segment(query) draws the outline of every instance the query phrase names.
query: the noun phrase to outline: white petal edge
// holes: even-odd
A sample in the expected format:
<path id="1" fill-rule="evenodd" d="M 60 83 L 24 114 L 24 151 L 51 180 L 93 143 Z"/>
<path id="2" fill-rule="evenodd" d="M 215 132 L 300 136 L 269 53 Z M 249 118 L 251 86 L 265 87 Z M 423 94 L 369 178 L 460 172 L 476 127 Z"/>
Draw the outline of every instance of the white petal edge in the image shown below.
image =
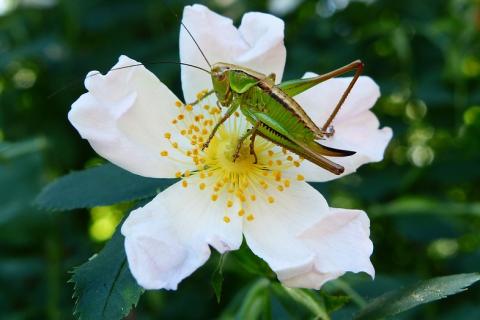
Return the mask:
<path id="1" fill-rule="evenodd" d="M 295 287 L 318 289 L 327 281 L 337 278 L 347 272 L 364 272 L 374 278 L 375 271 L 370 259 L 373 249 L 373 244 L 369 238 L 370 232 L 370 225 L 368 217 L 364 211 L 334 208 L 330 208 L 329 214 L 324 216 L 316 223 L 302 233 L 298 237 L 315 255 L 314 261 L 310 264 L 310 268 L 305 273 L 296 275 L 291 277 L 278 277 L 286 286 Z"/>
<path id="2" fill-rule="evenodd" d="M 175 103 L 177 99 L 173 93 L 154 75 L 136 61 L 121 55 L 117 64 L 106 75 L 102 75 L 97 72 L 90 72 L 85 79 L 85 87 L 89 90 L 74 102 L 68 115 L 70 121 L 84 139 L 88 140 L 94 150 L 100 155 L 115 164 L 129 171 L 143 176 L 163 178 L 174 177 L 177 171 L 185 170 L 185 166 L 166 157 L 161 157 L 160 152 L 164 150 L 170 150 L 170 154 L 181 160 L 184 156 L 172 148 L 170 143 L 163 137 L 166 132 L 172 133 L 172 139 L 176 141 L 182 146 L 188 143 L 177 131 L 170 122 L 176 115 Z"/>
<path id="3" fill-rule="evenodd" d="M 373 107 L 380 94 L 378 86 L 370 77 L 362 76 L 358 80 L 338 114 L 332 123 L 335 129 L 335 133 L 333 137 L 318 142 L 324 145 L 335 148 L 354 151 L 357 153 L 347 157 L 330 157 L 330 160 L 343 166 L 345 170 L 343 174 L 336 175 L 307 161 L 303 162 L 301 168 L 292 168 L 293 173 L 302 173 L 307 181 L 318 182 L 324 182 L 336 179 L 355 172 L 361 166 L 367 163 L 382 161 L 385 150 L 393 135 L 390 127 L 379 128 L 380 124 L 377 118 L 369 109 Z M 314 87 L 295 97 L 309 115 L 318 125 L 322 126 L 339 100 L 352 78 L 336 78 L 328 80 Z M 310 72 L 305 74 L 304 78 L 314 77 L 316 74 Z"/>
<path id="4" fill-rule="evenodd" d="M 233 63 L 265 74 L 276 73 L 278 83 L 281 80 L 286 58 L 286 50 L 283 42 L 284 34 L 284 24 L 282 20 L 272 15 L 255 12 L 245 14 L 238 30 L 233 24 L 232 20 L 210 11 L 207 7 L 198 4 L 185 7 L 182 21 L 190 31 L 207 58 L 212 65 L 219 62 Z M 194 101 L 198 92 L 205 89 L 212 89 L 212 82 L 209 74 L 186 66 L 182 66 L 182 86 L 185 99 L 188 103 Z M 184 28 L 180 29 L 180 62 L 196 65 L 209 70 L 210 68 L 193 41 Z"/>
<path id="5" fill-rule="evenodd" d="M 216 202 L 211 201 L 208 193 L 201 191 L 196 187 L 182 188 L 181 183 L 177 183 L 161 193 L 147 205 L 133 211 L 123 224 L 121 231 L 125 238 L 125 247 L 130 270 L 139 284 L 146 289 L 163 289 L 176 290 L 179 283 L 207 261 L 210 254 L 210 245 L 221 253 L 239 248 L 242 241 L 242 221 L 240 217 L 233 217 L 229 223 L 225 223 L 223 219 L 226 199 L 219 198 Z"/>

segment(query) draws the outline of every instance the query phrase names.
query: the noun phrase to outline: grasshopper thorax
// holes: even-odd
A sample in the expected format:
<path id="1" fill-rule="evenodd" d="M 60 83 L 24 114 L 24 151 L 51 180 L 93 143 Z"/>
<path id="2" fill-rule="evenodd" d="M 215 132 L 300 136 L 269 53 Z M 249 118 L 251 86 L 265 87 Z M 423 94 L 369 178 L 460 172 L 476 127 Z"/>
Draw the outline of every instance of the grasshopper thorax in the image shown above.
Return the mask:
<path id="1" fill-rule="evenodd" d="M 229 106 L 232 100 L 232 95 L 229 78 L 228 74 L 232 71 L 229 65 L 224 63 L 217 63 L 212 66 L 211 73 L 212 82 L 214 91 L 220 104 L 225 107 Z"/>

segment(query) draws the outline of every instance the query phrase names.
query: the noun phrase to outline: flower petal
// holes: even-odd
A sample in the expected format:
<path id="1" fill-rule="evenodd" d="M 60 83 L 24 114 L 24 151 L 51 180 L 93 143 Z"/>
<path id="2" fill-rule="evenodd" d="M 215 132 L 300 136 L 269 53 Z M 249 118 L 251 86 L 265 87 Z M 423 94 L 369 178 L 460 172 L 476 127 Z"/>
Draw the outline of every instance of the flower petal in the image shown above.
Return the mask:
<path id="1" fill-rule="evenodd" d="M 176 289 L 179 282 L 192 273 L 206 261 L 210 254 L 209 244 L 221 253 L 226 251 L 238 249 L 242 241 L 242 221 L 240 217 L 232 217 L 229 223 L 224 222 L 223 217 L 225 213 L 225 203 L 219 199 L 215 202 L 211 201 L 209 195 L 198 189 L 182 188 L 181 183 L 177 183 L 161 193 L 148 204 L 143 207 L 133 211 L 122 226 L 122 233 L 125 237 L 125 247 L 130 269 L 139 284 L 146 289 Z"/>
<path id="2" fill-rule="evenodd" d="M 284 284 L 291 287 L 297 287 L 318 289 L 326 282 L 342 275 L 346 272 L 366 272 L 373 278 L 375 274 L 375 270 L 369 259 L 373 251 L 373 245 L 369 238 L 369 220 L 365 212 L 358 210 L 354 210 L 331 208 L 330 213 L 302 233 L 299 237 L 307 247 L 315 253 L 315 258 L 310 270 L 304 273 L 288 278 L 281 279 Z"/>
<path id="3" fill-rule="evenodd" d="M 343 209 L 330 209 L 322 195 L 309 185 L 303 182 L 293 184 L 289 189 L 285 190 L 281 196 L 277 196 L 275 204 L 262 204 L 260 201 L 255 209 L 256 215 L 253 221 L 244 223 L 244 235 L 249 246 L 254 253 L 266 261 L 282 282 L 293 287 L 319 288 L 327 281 L 337 277 L 348 271 L 366 271 L 373 274 L 373 268 L 368 260 L 373 247 L 369 239 L 368 219 L 363 212 Z M 351 258 L 345 257 L 351 254 Z"/>
<path id="4" fill-rule="evenodd" d="M 321 168 L 308 161 L 303 162 L 301 168 L 293 168 L 292 172 L 300 172 L 305 176 L 306 180 L 322 182 L 332 180 L 354 172 L 362 165 L 371 162 L 382 161 L 384 152 L 393 134 L 391 129 L 387 127 L 379 129 L 379 122 L 375 115 L 369 110 L 379 97 L 379 88 L 370 77 L 360 77 L 333 122 L 335 133 L 333 137 L 320 141 L 320 143 L 330 147 L 354 151 L 357 153 L 352 156 L 331 158 L 329 159 L 345 167 L 345 172 L 339 176 Z M 325 122 L 351 80 L 351 78 L 335 78 L 322 83 L 295 97 L 312 119 L 320 126 Z M 312 73 L 306 73 L 305 78 L 316 76 Z"/>
<path id="5" fill-rule="evenodd" d="M 178 159 L 183 159 L 183 155 L 173 149 L 168 140 L 164 136 L 166 132 L 171 133 L 173 139 L 181 145 L 188 143 L 174 128 L 170 121 L 176 116 L 175 104 L 177 99 L 173 93 L 150 72 L 142 66 L 128 67 L 139 63 L 125 56 L 121 56 L 118 63 L 113 67 L 119 70 L 112 70 L 105 75 L 98 74 L 91 72 L 84 81 L 88 92 L 84 94 L 73 104 L 68 116 L 70 121 L 84 139 L 88 140 L 94 150 L 103 157 L 127 170 L 140 175 L 152 177 L 174 177 L 175 172 L 185 169 L 183 165 L 159 154 L 164 150 L 170 150 Z"/>
<path id="6" fill-rule="evenodd" d="M 328 204 L 321 194 L 305 182 L 292 182 L 291 186 L 281 193 L 272 191 L 275 202 L 270 204 L 265 201 L 256 201 L 253 209 L 255 220 L 244 223 L 244 233 L 246 241 L 253 252 L 266 261 L 277 274 L 279 278 L 288 278 L 304 272 L 308 269 L 314 258 L 314 253 L 306 247 L 298 237 L 303 232 L 329 212 Z"/>
<path id="7" fill-rule="evenodd" d="M 185 6 L 182 21 L 191 33 L 207 58 L 212 65 L 218 62 L 223 62 L 235 64 L 266 74 L 275 73 L 277 77 L 277 82 L 281 80 L 286 58 L 286 50 L 283 43 L 284 33 L 284 24 L 282 20 L 268 14 L 254 12 L 245 14 L 238 29 L 234 26 L 232 20 L 217 14 L 202 5 Z M 194 101 L 198 92 L 205 89 L 212 89 L 212 83 L 210 75 L 190 67 L 182 66 L 182 86 L 185 99 L 188 103 Z M 192 39 L 182 27 L 180 33 L 180 56 L 181 62 L 195 65 L 210 70 L 210 68 Z"/>

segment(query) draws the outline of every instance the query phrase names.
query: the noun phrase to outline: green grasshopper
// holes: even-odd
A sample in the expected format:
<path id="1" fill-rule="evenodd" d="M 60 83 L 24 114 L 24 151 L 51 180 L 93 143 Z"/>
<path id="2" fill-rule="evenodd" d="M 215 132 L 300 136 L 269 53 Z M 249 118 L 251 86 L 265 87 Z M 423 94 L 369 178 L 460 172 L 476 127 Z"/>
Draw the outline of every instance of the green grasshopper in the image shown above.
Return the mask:
<path id="1" fill-rule="evenodd" d="M 219 106 L 228 108 L 223 116 L 213 129 L 208 139 L 203 146 L 203 149 L 207 148 L 219 127 L 239 108 L 244 116 L 253 126 L 240 138 L 232 160 L 235 161 L 238 157 L 242 142 L 251 135 L 250 152 L 257 162 L 257 157 L 254 149 L 255 137 L 258 135 L 304 158 L 337 175 L 343 173 L 344 168 L 323 156 L 340 157 L 352 155 L 356 152 L 331 148 L 318 143 L 314 140 L 324 139 L 333 135 L 335 130 L 331 124 L 361 73 L 363 68 L 363 63 L 358 60 L 343 67 L 323 75 L 306 79 L 291 80 L 275 86 L 275 74 L 265 75 L 241 66 L 225 63 L 216 63 L 211 68 L 211 74 L 213 90 L 208 93 L 215 93 Z M 324 81 L 352 70 L 356 70 L 355 75 L 331 114 L 323 126 L 319 128 L 292 97 Z"/>
<path id="2" fill-rule="evenodd" d="M 257 159 L 254 147 L 255 139 L 257 135 L 298 155 L 337 175 L 344 173 L 344 167 L 324 157 L 343 157 L 353 155 L 354 151 L 336 149 L 322 145 L 315 141 L 333 136 L 335 130 L 331 124 L 363 70 L 363 63 L 358 60 L 328 73 L 310 78 L 287 81 L 275 86 L 275 74 L 266 75 L 238 65 L 219 62 L 211 65 L 193 36 L 185 25 L 180 22 L 192 39 L 210 68 L 210 71 L 197 67 L 211 74 L 213 90 L 209 91 L 206 96 L 216 93 L 218 108 L 224 107 L 228 108 L 223 116 L 215 126 L 201 149 L 206 149 L 221 125 L 239 108 L 243 114 L 253 127 L 240 137 L 232 160 L 235 162 L 238 157 L 243 141 L 250 136 L 250 152 L 254 157 L 255 164 Z M 320 128 L 313 122 L 293 97 L 322 82 L 355 69 L 355 74 L 333 111 L 322 127 Z M 191 104 L 199 103 L 200 99 Z"/>

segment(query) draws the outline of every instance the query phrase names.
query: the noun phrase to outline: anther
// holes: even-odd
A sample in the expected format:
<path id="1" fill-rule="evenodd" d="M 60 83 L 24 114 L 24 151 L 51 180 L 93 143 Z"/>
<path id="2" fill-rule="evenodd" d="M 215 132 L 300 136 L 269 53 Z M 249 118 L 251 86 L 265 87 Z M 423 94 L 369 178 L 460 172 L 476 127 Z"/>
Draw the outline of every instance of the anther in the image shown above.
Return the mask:
<path id="1" fill-rule="evenodd" d="M 298 174 L 296 178 L 297 178 L 298 181 L 303 181 L 305 179 L 303 175 Z"/>
<path id="2" fill-rule="evenodd" d="M 168 156 L 168 151 L 164 150 L 165 151 L 161 151 L 160 154 L 160 155 L 164 157 Z"/>
<path id="3" fill-rule="evenodd" d="M 254 216 L 251 214 L 250 214 L 245 218 L 249 221 L 253 221 L 254 220 Z"/>
<path id="4" fill-rule="evenodd" d="M 224 216 L 223 219 L 225 223 L 229 223 L 231 220 L 228 216 Z"/>

